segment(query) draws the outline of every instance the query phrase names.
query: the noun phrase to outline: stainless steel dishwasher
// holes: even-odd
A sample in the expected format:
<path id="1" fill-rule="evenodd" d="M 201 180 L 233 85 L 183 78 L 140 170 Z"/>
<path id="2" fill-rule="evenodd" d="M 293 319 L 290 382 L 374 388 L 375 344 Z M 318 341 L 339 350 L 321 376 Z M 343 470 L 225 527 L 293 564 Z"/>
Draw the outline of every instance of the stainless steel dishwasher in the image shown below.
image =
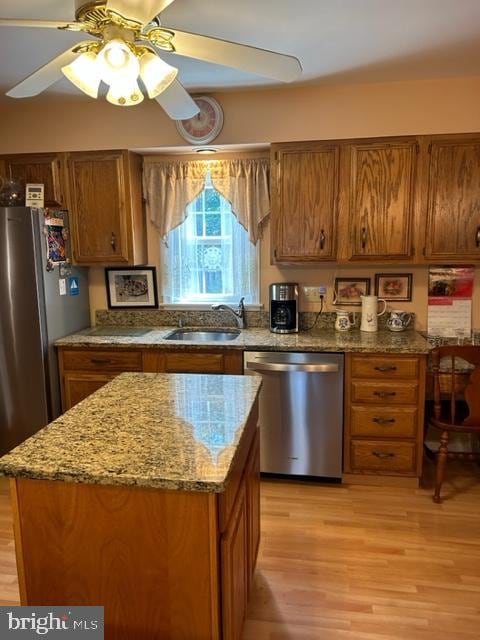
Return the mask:
<path id="1" fill-rule="evenodd" d="M 260 441 L 261 471 L 265 473 L 332 478 L 341 478 L 342 467 L 344 355 L 335 353 L 251 352 L 244 352 L 244 374 L 262 375 L 263 382 L 260 397 Z"/>

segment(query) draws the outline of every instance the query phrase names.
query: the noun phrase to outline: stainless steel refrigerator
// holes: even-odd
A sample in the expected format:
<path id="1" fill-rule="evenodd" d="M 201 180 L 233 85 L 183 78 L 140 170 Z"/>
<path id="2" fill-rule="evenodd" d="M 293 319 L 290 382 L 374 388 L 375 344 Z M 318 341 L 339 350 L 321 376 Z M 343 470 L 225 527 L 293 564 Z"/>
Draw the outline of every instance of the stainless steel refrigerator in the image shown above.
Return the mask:
<path id="1" fill-rule="evenodd" d="M 63 336 L 89 326 L 88 279 L 86 269 L 74 268 L 71 275 L 77 278 L 69 283 L 78 284 L 77 295 L 60 295 L 59 282 L 59 266 L 47 273 L 47 245 L 44 233 L 44 216 L 42 210 L 23 207 L 0 208 L 0 455 L 10 450 L 60 414 L 60 392 L 56 351 L 53 345 L 54 341 Z"/>

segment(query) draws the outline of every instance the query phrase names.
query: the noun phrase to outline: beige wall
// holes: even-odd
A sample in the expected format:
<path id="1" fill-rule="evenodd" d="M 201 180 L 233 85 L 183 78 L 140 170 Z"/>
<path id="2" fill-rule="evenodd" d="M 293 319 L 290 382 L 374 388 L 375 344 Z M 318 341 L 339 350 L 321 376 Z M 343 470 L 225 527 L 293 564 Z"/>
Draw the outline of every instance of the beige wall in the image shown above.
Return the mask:
<path id="1" fill-rule="evenodd" d="M 439 80 L 339 86 L 329 85 L 221 93 L 216 94 L 225 111 L 225 125 L 215 144 L 265 143 L 278 141 L 361 137 L 372 136 L 480 131 L 480 77 Z M 146 101 L 140 107 L 120 109 L 103 102 L 86 99 L 64 99 L 42 96 L 36 99 L 22 101 L 3 99 L 0 103 L 0 153 L 118 148 L 146 148 L 184 145 L 173 124 L 155 102 Z M 414 300 L 401 306 L 417 312 L 419 329 L 426 327 L 427 267 L 395 268 L 384 265 L 369 269 L 347 266 L 272 267 L 269 263 L 269 232 L 268 227 L 261 245 L 261 293 L 264 304 L 267 299 L 268 284 L 273 281 L 297 281 L 302 284 L 325 284 L 329 289 L 328 301 L 335 276 L 372 276 L 377 271 L 410 271 L 414 273 Z M 106 306 L 103 269 L 91 269 L 91 297 L 92 311 Z M 158 239 L 153 229 L 149 228 L 149 263 L 159 266 Z M 480 326 L 480 297 L 477 292 L 474 301 L 474 326 Z"/>

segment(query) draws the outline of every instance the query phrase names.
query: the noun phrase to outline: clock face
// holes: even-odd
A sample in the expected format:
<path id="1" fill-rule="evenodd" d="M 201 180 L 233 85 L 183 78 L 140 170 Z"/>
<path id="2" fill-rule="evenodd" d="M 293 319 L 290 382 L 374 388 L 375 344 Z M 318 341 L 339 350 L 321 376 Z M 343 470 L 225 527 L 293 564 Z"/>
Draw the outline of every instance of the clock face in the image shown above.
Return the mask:
<path id="1" fill-rule="evenodd" d="M 200 96 L 193 99 L 200 110 L 198 114 L 189 119 L 177 121 L 176 125 L 179 132 L 183 138 L 192 144 L 205 144 L 210 142 L 216 138 L 222 129 L 223 123 L 223 112 L 220 105 L 215 99 L 208 96 Z"/>

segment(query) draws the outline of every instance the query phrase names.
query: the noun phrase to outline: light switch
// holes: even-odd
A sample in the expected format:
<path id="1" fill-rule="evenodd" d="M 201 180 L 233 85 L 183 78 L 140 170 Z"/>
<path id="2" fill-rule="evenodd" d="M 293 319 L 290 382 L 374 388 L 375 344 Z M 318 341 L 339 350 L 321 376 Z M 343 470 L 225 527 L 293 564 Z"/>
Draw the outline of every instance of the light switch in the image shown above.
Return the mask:
<path id="1" fill-rule="evenodd" d="M 66 290 L 66 279 L 64 278 L 60 278 L 59 281 L 59 292 L 61 296 L 64 295 L 66 295 L 67 291 Z"/>

